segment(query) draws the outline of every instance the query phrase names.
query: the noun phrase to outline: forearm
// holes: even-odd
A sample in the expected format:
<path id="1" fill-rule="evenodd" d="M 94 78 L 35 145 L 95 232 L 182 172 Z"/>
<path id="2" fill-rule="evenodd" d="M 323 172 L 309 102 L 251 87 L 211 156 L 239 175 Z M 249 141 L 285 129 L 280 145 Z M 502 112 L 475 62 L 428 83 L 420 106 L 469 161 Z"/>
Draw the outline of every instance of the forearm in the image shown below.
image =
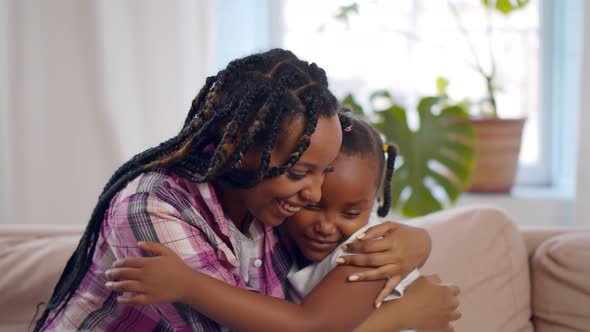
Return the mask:
<path id="1" fill-rule="evenodd" d="M 242 331 L 349 331 L 366 319 L 372 310 L 372 299 L 383 286 L 384 282 L 347 283 L 344 277 L 352 272 L 350 267 L 339 267 L 337 271 L 333 271 L 325 277 L 322 281 L 304 300 L 302 304 L 294 304 L 284 300 L 237 288 L 199 272 L 195 271 L 186 279 L 187 291 L 183 297 L 182 301 L 212 319 L 233 330 Z"/>
<path id="2" fill-rule="evenodd" d="M 310 322 L 311 315 L 305 311 L 304 307 L 279 299 L 238 288 L 228 284 L 202 273 L 196 271 L 190 275 L 189 287 L 182 301 L 207 316 L 234 331 L 311 331 Z"/>
<path id="3" fill-rule="evenodd" d="M 368 318 L 358 327 L 353 332 L 398 332 L 404 328 L 402 321 L 402 310 L 399 300 L 385 302 L 379 309 L 374 310 Z"/>

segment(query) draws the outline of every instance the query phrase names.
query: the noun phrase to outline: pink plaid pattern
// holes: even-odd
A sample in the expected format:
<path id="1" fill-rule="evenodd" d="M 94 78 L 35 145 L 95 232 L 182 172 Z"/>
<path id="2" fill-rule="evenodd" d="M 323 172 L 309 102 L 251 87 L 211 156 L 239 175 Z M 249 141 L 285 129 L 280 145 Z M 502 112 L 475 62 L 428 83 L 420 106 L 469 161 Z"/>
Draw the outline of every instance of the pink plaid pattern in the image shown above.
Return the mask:
<path id="1" fill-rule="evenodd" d="M 121 293 L 111 292 L 104 287 L 106 281 L 105 272 L 117 258 L 147 255 L 136 247 L 137 241 L 153 241 L 165 244 L 182 257 L 189 266 L 237 287 L 257 291 L 270 296 L 285 298 L 286 277 L 291 265 L 289 253 L 279 242 L 279 234 L 271 227 L 255 221 L 256 229 L 261 234 L 260 251 L 263 264 L 257 270 L 258 275 L 251 279 L 250 285 L 246 285 L 240 269 L 237 228 L 226 218 L 211 184 L 196 184 L 167 171 L 144 173 L 133 181 L 113 198 L 109 209 L 106 213 L 92 266 L 75 295 L 61 315 L 44 330 L 52 331 L 220 331 L 223 327 L 186 305 L 177 303 L 142 306 L 130 306 L 117 303 L 116 298 Z"/>

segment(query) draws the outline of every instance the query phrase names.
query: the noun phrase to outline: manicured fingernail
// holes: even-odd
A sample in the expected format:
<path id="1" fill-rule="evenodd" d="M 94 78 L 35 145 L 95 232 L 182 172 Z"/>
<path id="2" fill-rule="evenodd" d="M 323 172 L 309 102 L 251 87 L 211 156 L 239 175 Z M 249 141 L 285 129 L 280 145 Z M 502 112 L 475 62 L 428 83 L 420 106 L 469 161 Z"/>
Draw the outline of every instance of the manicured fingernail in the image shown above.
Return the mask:
<path id="1" fill-rule="evenodd" d="M 339 258 L 337 258 L 335 262 L 338 264 L 341 264 L 345 262 L 345 259 L 341 257 Z"/>
<path id="2" fill-rule="evenodd" d="M 107 277 L 111 277 L 110 276 L 112 272 L 111 270 L 107 270 L 106 272 L 105 270 L 105 274 Z"/>
<path id="3" fill-rule="evenodd" d="M 364 233 L 360 234 L 358 237 L 357 235 L 357 239 L 359 239 L 359 240 L 364 238 L 366 235 L 367 234 Z"/>
<path id="4" fill-rule="evenodd" d="M 142 241 L 140 241 L 136 243 L 139 245 L 143 245 L 146 243 Z"/>
<path id="5" fill-rule="evenodd" d="M 376 308 L 379 309 L 382 304 L 382 302 L 378 302 L 376 305 Z"/>
<path id="6" fill-rule="evenodd" d="M 107 282 L 106 281 L 105 286 L 108 288 L 112 287 L 113 283 L 111 282 Z"/>
<path id="7" fill-rule="evenodd" d="M 347 244 L 343 244 L 341 247 L 343 251 L 346 251 L 347 249 Z"/>
<path id="8" fill-rule="evenodd" d="M 356 281 L 360 279 L 361 278 L 357 275 L 352 275 L 348 277 L 348 280 L 351 281 Z"/>

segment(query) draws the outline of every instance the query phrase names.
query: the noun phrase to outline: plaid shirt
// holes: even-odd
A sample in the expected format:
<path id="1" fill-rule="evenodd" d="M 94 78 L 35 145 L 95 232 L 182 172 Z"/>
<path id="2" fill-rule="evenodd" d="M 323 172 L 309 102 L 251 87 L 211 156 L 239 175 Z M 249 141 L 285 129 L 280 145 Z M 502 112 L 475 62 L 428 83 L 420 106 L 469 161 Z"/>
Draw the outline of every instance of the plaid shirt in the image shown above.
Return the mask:
<path id="1" fill-rule="evenodd" d="M 82 331 L 219 331 L 223 329 L 220 325 L 185 305 L 180 303 L 137 306 L 120 304 L 115 300 L 121 293 L 108 291 L 105 287 L 105 273 L 116 259 L 143 255 L 136 245 L 137 241 L 153 241 L 165 244 L 177 253 L 191 267 L 237 287 L 257 291 L 263 294 L 280 298 L 285 298 L 286 277 L 291 265 L 289 254 L 279 242 L 279 234 L 271 227 L 255 221 L 257 234 L 251 234 L 261 239 L 259 249 L 262 265 L 249 267 L 249 284 L 245 283 L 240 267 L 239 256 L 239 231 L 225 215 L 210 183 L 193 183 L 171 172 L 159 171 L 142 174 L 114 197 L 105 215 L 92 266 L 75 294 L 62 314 L 45 329 L 51 331 L 77 330 Z"/>

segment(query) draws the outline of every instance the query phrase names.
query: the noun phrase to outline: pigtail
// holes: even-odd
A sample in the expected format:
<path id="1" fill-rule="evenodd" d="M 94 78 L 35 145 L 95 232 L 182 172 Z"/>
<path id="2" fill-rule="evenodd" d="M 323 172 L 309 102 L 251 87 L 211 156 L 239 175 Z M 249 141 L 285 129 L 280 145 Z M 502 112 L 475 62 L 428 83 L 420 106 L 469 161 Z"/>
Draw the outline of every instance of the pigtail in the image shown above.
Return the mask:
<path id="1" fill-rule="evenodd" d="M 386 154 L 386 168 L 385 175 L 383 181 L 383 200 L 382 204 L 378 209 L 377 213 L 379 217 L 385 217 L 388 213 L 390 209 L 391 201 L 391 182 L 395 164 L 395 160 L 397 156 L 397 149 L 395 145 L 385 144 L 383 147 Z"/>

